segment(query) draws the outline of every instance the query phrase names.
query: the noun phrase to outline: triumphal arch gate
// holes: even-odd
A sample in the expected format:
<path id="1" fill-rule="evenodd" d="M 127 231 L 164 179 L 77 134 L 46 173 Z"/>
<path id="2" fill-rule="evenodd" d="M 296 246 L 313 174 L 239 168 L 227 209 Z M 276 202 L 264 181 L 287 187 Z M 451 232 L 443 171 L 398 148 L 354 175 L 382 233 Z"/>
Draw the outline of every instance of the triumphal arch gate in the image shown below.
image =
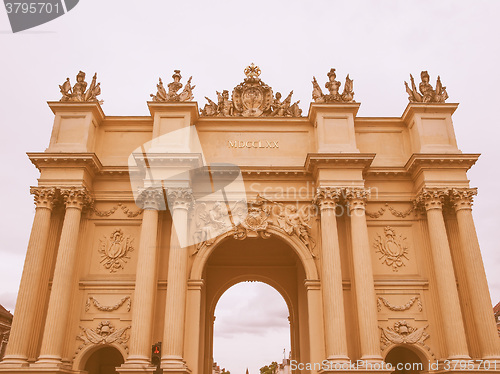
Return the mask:
<path id="1" fill-rule="evenodd" d="M 466 173 L 480 155 L 462 153 L 457 146 L 451 117 L 459 104 L 447 103 L 448 95 L 439 78 L 433 87 L 424 71 L 419 86 L 405 84 L 410 102 L 399 118 L 357 117 L 360 104 L 354 101 L 353 81 L 348 74 L 344 83 L 339 82 L 334 68 L 322 80 L 325 88 L 313 77 L 313 101 L 306 116 L 289 94 L 283 96 L 261 80 L 260 69 L 252 64 L 245 71 L 244 80 L 231 91 L 222 90 L 200 110 L 193 98 L 194 85 L 176 70 L 166 88 L 161 79 L 148 105 L 150 116 L 106 116 L 101 108 L 96 74 L 88 86 L 82 71 L 73 86 L 69 79 L 60 86 L 62 100 L 48 103 L 55 116 L 50 144 L 44 152 L 27 154 L 40 173 L 38 185 L 32 188 L 36 210 L 8 347 L 0 372 L 17 373 L 184 373 L 207 374 L 212 373 L 214 310 L 221 295 L 231 286 L 241 281 L 262 281 L 280 292 L 288 307 L 294 372 L 391 372 L 386 363 L 422 363 L 414 372 L 494 371 L 500 369 L 499 342 L 471 210 L 476 189 L 470 187 Z"/>

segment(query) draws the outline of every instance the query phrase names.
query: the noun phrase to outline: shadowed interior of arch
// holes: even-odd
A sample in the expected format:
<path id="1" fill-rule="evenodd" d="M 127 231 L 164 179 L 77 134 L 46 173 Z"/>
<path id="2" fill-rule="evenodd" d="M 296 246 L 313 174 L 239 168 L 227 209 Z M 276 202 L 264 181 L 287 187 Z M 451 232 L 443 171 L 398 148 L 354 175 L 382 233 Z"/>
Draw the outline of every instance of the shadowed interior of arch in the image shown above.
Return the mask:
<path id="1" fill-rule="evenodd" d="M 116 348 L 109 346 L 105 346 L 94 351 L 88 358 L 85 364 L 85 371 L 89 374 L 114 374 L 118 372 L 115 369 L 123 364 L 124 360 L 120 352 Z"/>

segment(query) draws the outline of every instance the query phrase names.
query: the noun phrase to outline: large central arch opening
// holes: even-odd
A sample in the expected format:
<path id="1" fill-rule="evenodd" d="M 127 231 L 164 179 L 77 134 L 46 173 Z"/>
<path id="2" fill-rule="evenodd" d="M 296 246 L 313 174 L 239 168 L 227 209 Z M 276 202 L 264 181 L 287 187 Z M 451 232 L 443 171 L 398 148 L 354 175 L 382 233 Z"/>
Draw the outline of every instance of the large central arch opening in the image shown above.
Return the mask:
<path id="1" fill-rule="evenodd" d="M 268 365 L 273 361 L 282 362 L 284 348 L 286 357 L 306 362 L 309 358 L 309 317 L 307 295 L 305 286 L 306 274 L 305 267 L 297 252 L 304 258 L 308 254 L 307 249 L 296 248 L 285 240 L 276 236 L 267 239 L 259 238 L 249 238 L 242 240 L 228 238 L 214 245 L 203 269 L 203 278 L 205 285 L 202 295 L 202 343 L 200 347 L 200 356 L 204 357 L 202 373 L 211 373 L 214 361 L 234 373 L 245 372 L 247 365 L 251 374 L 258 374 L 260 367 Z M 276 352 L 270 350 L 261 356 L 252 352 L 252 344 L 258 344 L 259 337 L 263 339 L 276 339 Z M 223 359 L 232 351 L 247 357 L 233 370 Z M 241 308 L 247 308 L 253 321 L 245 321 L 240 312 Z M 277 306 L 266 316 L 267 297 Z M 288 335 L 285 339 L 285 343 L 277 337 L 288 329 Z M 217 305 L 223 306 L 216 321 L 215 318 Z M 255 286 L 266 290 L 260 292 L 250 289 Z M 238 338 L 228 349 L 224 350 L 230 344 L 230 340 Z M 216 331 L 221 334 L 214 341 Z M 215 329 L 221 321 L 220 330 Z M 224 327 L 224 318 L 229 324 Z M 237 330 L 243 326 L 245 331 Z M 273 327 L 281 332 L 277 334 Z"/>
<path id="2" fill-rule="evenodd" d="M 259 368 L 269 364 L 274 361 L 280 362 L 290 351 L 290 335 L 289 312 L 287 304 L 279 292 L 272 287 L 262 282 L 241 282 L 228 289 L 219 300 L 215 310 L 214 339 L 214 360 L 223 368 L 232 373 L 244 373 L 248 367 L 250 373 L 259 373 Z"/>

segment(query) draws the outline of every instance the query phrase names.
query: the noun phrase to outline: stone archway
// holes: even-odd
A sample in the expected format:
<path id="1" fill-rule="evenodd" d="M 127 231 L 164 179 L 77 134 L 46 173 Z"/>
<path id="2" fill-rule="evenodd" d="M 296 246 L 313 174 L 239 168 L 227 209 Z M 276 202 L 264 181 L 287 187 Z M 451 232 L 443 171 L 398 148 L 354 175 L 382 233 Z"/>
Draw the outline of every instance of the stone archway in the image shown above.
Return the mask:
<path id="1" fill-rule="evenodd" d="M 428 363 L 425 359 L 424 355 L 419 351 L 410 348 L 406 345 L 397 345 L 390 349 L 387 353 L 384 361 L 389 364 L 390 363 L 394 369 L 394 374 L 419 374 L 423 372 L 428 371 Z"/>
<path id="2" fill-rule="evenodd" d="M 311 312 L 310 302 L 305 284 L 309 276 L 317 278 L 316 268 L 308 267 L 307 257 L 314 261 L 309 252 L 297 248 L 297 243 L 290 244 L 277 234 L 267 239 L 260 238 L 248 238 L 244 240 L 238 240 L 231 238 L 220 239 L 208 249 L 200 251 L 197 260 L 201 262 L 196 265 L 196 259 L 191 275 L 196 274 L 197 265 L 203 268 L 200 279 L 204 284 L 201 293 L 201 299 L 199 317 L 199 354 L 198 371 L 205 373 L 210 372 L 212 364 L 214 315 L 216 305 L 218 300 L 225 291 L 235 284 L 244 281 L 260 281 L 273 287 L 282 295 L 289 309 L 291 338 L 292 358 L 304 363 L 310 359 L 309 328 Z M 317 306 L 312 313 L 322 313 L 321 305 Z M 313 318 L 323 318 L 321 314 Z M 185 348 L 191 343 L 187 340 Z"/>
<path id="3" fill-rule="evenodd" d="M 85 362 L 84 369 L 88 374 L 114 374 L 118 372 L 114 369 L 120 366 L 124 363 L 124 359 L 120 351 L 116 348 L 112 346 L 105 346 L 97 349 L 90 353 L 87 358 Z"/>

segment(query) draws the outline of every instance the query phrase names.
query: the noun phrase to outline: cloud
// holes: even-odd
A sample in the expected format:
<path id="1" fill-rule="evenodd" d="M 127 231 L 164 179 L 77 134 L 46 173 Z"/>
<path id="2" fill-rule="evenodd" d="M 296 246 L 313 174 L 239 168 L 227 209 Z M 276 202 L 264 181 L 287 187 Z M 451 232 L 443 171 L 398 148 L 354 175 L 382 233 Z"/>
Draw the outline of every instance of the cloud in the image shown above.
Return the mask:
<path id="1" fill-rule="evenodd" d="M 214 329 L 214 337 L 220 337 L 229 338 L 243 334 L 247 334 L 261 336 L 269 332 L 289 332 L 289 325 L 288 320 L 289 312 L 286 304 L 283 298 L 274 288 L 262 283 L 241 283 L 232 287 L 221 297 L 215 311 L 216 319 Z"/>

